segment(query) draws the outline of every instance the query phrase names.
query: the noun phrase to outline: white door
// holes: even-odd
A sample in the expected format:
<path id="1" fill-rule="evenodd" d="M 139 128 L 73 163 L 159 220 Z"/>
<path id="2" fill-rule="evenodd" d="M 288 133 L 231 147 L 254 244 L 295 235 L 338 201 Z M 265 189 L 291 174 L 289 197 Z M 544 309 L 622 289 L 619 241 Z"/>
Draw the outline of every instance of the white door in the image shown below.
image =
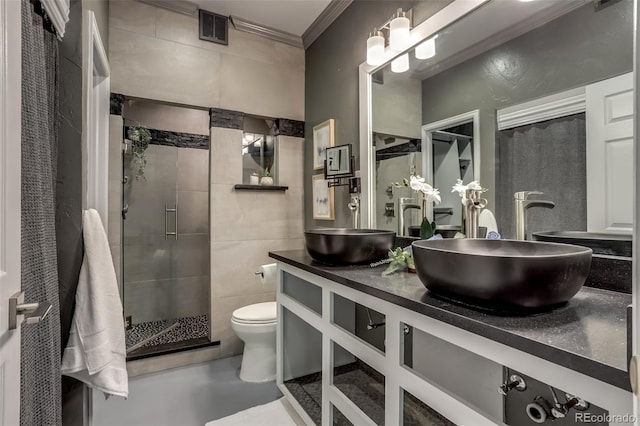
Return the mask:
<path id="1" fill-rule="evenodd" d="M 16 0 L 2 1 L 0 3 L 0 80 L 0 425 L 19 425 L 20 399 L 20 326 L 13 330 L 9 330 L 8 318 L 9 298 L 20 290 L 20 234 L 21 230 L 20 221 L 21 200 L 20 193 L 21 173 L 20 169 L 21 125 L 20 111 L 21 99 L 21 2 Z"/>
<path id="2" fill-rule="evenodd" d="M 594 232 L 616 232 L 631 233 L 633 221 L 633 203 L 634 183 L 633 158 L 634 141 L 633 137 L 634 113 L 633 73 L 629 73 L 586 86 L 586 116 L 587 194 L 587 230 Z"/>

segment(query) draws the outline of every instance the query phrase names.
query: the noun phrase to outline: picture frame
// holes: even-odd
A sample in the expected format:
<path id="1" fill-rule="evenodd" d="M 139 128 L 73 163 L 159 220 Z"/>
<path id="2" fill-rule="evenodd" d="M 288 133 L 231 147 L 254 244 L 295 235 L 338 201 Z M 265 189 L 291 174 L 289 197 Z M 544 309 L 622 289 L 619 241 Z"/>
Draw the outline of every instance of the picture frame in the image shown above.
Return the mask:
<path id="1" fill-rule="evenodd" d="M 334 119 L 329 119 L 313 127 L 313 166 L 314 170 L 322 169 L 324 166 L 324 162 L 326 158 L 326 148 L 335 146 L 335 130 Z"/>
<path id="2" fill-rule="evenodd" d="M 328 181 L 325 179 L 324 174 L 319 174 L 312 176 L 312 195 L 313 215 L 313 219 L 318 220 L 335 220 L 334 211 L 334 188 L 328 186 Z"/>
<path id="3" fill-rule="evenodd" d="M 326 148 L 326 154 L 325 177 L 327 179 L 334 179 L 346 177 L 352 177 L 354 174 L 353 169 L 354 169 L 352 153 L 352 144 L 347 144 L 343 145 Z"/>

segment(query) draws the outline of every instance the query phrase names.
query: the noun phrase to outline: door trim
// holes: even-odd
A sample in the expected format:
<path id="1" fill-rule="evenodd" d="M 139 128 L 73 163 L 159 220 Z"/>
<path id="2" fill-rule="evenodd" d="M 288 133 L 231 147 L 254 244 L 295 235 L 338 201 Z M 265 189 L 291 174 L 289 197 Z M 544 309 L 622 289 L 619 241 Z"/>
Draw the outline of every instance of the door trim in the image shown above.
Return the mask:
<path id="1" fill-rule="evenodd" d="M 0 233 L 0 395 L 5 395 L 0 398 L 0 424 L 19 424 L 20 406 L 20 330 L 8 331 L 8 298 L 16 291 L 20 290 L 21 264 L 20 244 L 21 238 L 21 101 L 22 76 L 21 71 L 21 35 L 21 13 L 22 1 L 0 1 Z"/>
<path id="2" fill-rule="evenodd" d="M 100 34 L 95 15 L 92 11 L 87 11 L 85 16 L 86 38 L 84 49 L 84 73 L 83 84 L 85 88 L 86 98 L 85 118 L 84 144 L 87 154 L 86 177 L 87 181 L 86 194 L 86 208 L 92 208 L 98 211 L 102 220 L 105 231 L 108 232 L 108 201 L 109 119 L 110 93 L 110 67 Z"/>

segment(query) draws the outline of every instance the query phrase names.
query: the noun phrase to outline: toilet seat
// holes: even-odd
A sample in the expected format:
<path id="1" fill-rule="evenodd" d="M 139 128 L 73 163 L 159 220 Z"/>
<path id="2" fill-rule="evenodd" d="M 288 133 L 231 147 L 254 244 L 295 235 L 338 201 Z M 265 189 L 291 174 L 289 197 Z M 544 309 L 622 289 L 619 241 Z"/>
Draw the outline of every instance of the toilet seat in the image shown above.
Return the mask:
<path id="1" fill-rule="evenodd" d="M 273 302 L 265 302 L 246 306 L 235 310 L 232 315 L 232 321 L 241 324 L 253 324 L 257 325 L 264 324 L 271 324 L 277 322 L 277 305 L 275 301 Z"/>

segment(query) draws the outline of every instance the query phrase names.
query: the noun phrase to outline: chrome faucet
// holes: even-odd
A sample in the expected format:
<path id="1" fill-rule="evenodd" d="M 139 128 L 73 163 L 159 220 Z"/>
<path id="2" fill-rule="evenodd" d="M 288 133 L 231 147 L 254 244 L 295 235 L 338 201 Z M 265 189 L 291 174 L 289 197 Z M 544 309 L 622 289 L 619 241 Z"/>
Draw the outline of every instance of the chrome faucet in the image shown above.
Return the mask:
<path id="1" fill-rule="evenodd" d="M 356 194 L 352 194 L 350 202 L 348 204 L 348 208 L 350 209 L 352 218 L 352 224 L 354 229 L 358 229 L 360 222 L 360 197 Z"/>
<path id="2" fill-rule="evenodd" d="M 479 218 L 481 211 L 487 206 L 487 199 L 481 198 L 482 190 L 474 189 L 467 189 L 465 193 L 465 230 L 467 238 L 478 238 L 479 234 Z"/>
<path id="3" fill-rule="evenodd" d="M 406 236 L 405 232 L 404 219 L 404 212 L 409 209 L 416 209 L 421 210 L 421 206 L 413 202 L 413 198 L 409 197 L 400 197 L 398 201 L 398 210 L 399 214 L 398 223 L 398 231 L 397 236 Z"/>
<path id="4" fill-rule="evenodd" d="M 544 192 L 534 191 L 522 191 L 514 193 L 515 203 L 516 225 L 516 240 L 527 240 L 527 209 L 534 207 L 542 207 L 551 209 L 555 207 L 555 203 L 551 201 L 541 200 L 530 200 L 527 198 L 531 195 L 542 195 Z"/>

